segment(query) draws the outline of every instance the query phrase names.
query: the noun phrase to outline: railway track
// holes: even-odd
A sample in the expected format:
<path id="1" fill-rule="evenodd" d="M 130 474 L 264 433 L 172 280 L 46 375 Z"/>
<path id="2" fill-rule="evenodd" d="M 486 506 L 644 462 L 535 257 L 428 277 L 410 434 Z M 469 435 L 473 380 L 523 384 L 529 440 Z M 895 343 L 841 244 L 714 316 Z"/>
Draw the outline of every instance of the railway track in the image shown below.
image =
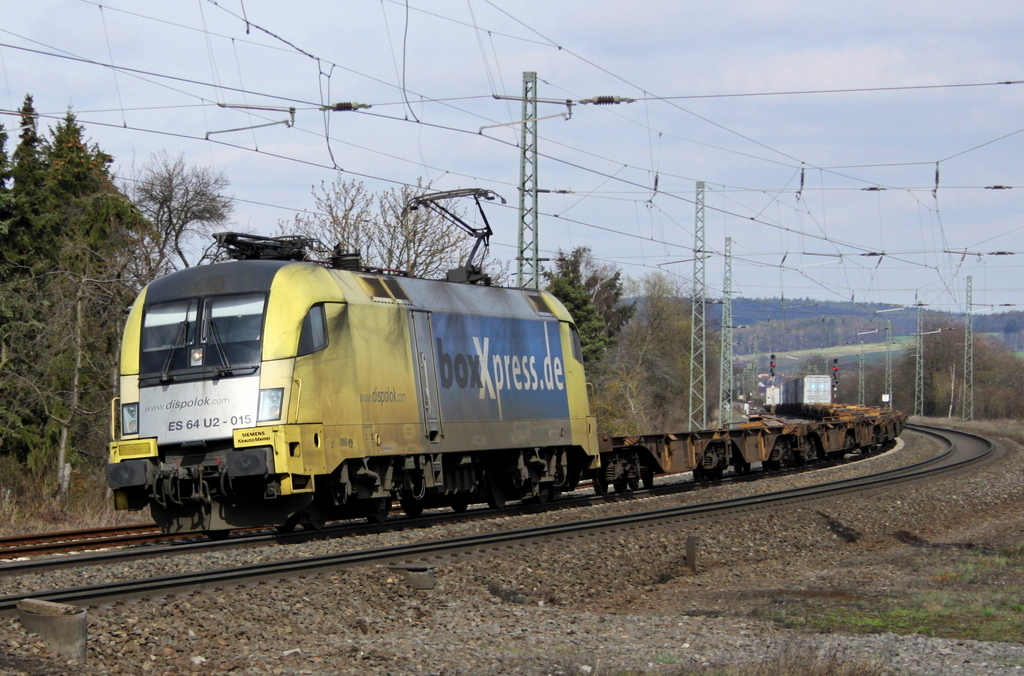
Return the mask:
<path id="1" fill-rule="evenodd" d="M 136 535 L 118 535 L 92 540 L 81 538 L 59 539 L 55 542 L 47 542 L 44 536 L 38 536 L 43 543 L 8 549 L 0 558 L 0 578 L 62 569 L 112 564 L 155 557 L 268 546 L 298 544 L 311 541 L 376 534 L 414 529 L 423 529 L 459 523 L 540 513 L 678 493 L 701 488 L 702 484 L 687 481 L 632 492 L 587 496 L 566 496 L 556 501 L 543 504 L 516 504 L 497 510 L 484 507 L 457 513 L 439 510 L 410 520 L 396 513 L 383 524 L 373 524 L 346 522 L 330 525 L 321 530 L 284 533 L 271 529 L 254 529 L 233 533 L 227 540 L 210 540 L 200 534 L 169 535 L 161 533 L 154 525 L 152 532 L 143 531 Z M 751 481 L 761 477 L 758 473 L 739 477 L 730 477 L 720 483 Z M 72 552 L 84 553 L 53 557 L 27 558 L 33 555 Z"/>
<path id="2" fill-rule="evenodd" d="M 647 489 L 598 495 L 563 495 L 559 500 L 545 503 L 517 503 L 501 509 L 479 508 L 455 514 L 444 508 L 414 519 L 404 518 L 400 509 L 393 510 L 392 516 L 383 524 L 340 522 L 316 531 L 303 530 L 283 533 L 271 528 L 260 528 L 234 531 L 228 539 L 210 540 L 200 533 L 164 534 L 153 524 L 23 536 L 0 539 L 0 577 L 4 577 L 69 568 L 111 564 L 133 560 L 223 550 L 294 544 L 317 540 L 393 532 L 415 528 L 428 528 L 466 522 L 577 508 L 622 501 L 669 495 L 715 486 L 754 481 L 768 477 L 775 478 L 847 464 L 869 457 L 857 454 L 841 459 L 833 459 L 802 468 L 754 472 L 742 475 L 731 474 L 713 483 L 690 480 L 667 483 Z M 589 482 L 584 482 L 576 493 L 590 488 Z M 62 554 L 52 558 L 41 558 L 46 554 Z"/>
<path id="3" fill-rule="evenodd" d="M 164 534 L 155 524 L 106 527 L 71 531 L 13 536 L 0 538 L 0 560 L 47 554 L 53 554 L 164 541 L 183 537 Z"/>
<path id="4" fill-rule="evenodd" d="M 915 425 L 910 429 L 942 440 L 947 449 L 929 460 L 909 466 L 876 474 L 752 496 L 594 519 L 427 542 L 247 565 L 237 567 L 102 584 L 85 587 L 14 595 L 0 598 L 0 614 L 12 614 L 19 600 L 30 598 L 84 605 L 103 603 L 122 598 L 157 597 L 169 594 L 227 587 L 269 579 L 278 579 L 318 573 L 340 568 L 374 564 L 422 562 L 450 558 L 464 552 L 491 553 L 545 539 L 575 537 L 598 531 L 629 528 L 666 521 L 713 517 L 756 509 L 775 508 L 790 504 L 891 486 L 901 482 L 918 480 L 957 470 L 992 457 L 994 448 L 991 442 L 971 434 Z"/>

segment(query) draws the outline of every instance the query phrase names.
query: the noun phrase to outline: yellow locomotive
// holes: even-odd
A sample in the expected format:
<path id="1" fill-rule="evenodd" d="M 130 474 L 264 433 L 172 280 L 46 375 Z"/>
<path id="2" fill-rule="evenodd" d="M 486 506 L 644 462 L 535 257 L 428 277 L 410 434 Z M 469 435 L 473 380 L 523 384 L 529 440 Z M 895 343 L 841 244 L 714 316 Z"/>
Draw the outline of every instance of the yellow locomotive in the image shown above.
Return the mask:
<path id="1" fill-rule="evenodd" d="M 362 268 L 351 256 L 335 255 L 327 265 L 310 262 L 290 238 L 267 238 L 221 233 L 217 239 L 237 260 L 184 269 L 150 283 L 132 306 L 125 330 L 120 361 L 120 396 L 113 405 L 113 435 L 106 475 L 119 509 L 151 508 L 153 517 L 166 532 L 217 531 L 263 525 L 320 527 L 327 519 L 360 516 L 382 521 L 396 498 L 410 516 L 437 505 L 460 510 L 477 501 L 499 506 L 509 499 L 544 500 L 600 470 L 596 423 L 590 413 L 578 334 L 566 309 L 551 295 L 540 291 L 418 279 Z"/>

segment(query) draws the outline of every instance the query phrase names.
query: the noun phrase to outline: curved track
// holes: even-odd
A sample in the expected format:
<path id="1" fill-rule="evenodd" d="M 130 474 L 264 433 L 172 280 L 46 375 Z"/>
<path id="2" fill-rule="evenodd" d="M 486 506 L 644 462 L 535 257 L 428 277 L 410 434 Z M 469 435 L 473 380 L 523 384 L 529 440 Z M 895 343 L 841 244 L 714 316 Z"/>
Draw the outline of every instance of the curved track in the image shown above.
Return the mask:
<path id="1" fill-rule="evenodd" d="M 370 524 L 348 521 L 333 523 L 321 530 L 280 533 L 272 529 L 250 529 L 233 532 L 228 539 L 210 541 L 203 533 L 165 534 L 154 523 L 131 526 L 117 526 L 73 532 L 0 538 L 0 577 L 38 573 L 63 568 L 105 564 L 143 558 L 219 550 L 258 547 L 273 544 L 295 544 L 304 542 L 416 529 L 461 522 L 583 507 L 627 500 L 671 495 L 731 483 L 736 483 L 823 469 L 858 461 L 870 457 L 855 454 L 844 459 L 823 461 L 807 467 L 768 471 L 759 470 L 746 474 L 730 474 L 716 481 L 688 480 L 662 483 L 650 489 L 600 495 L 562 495 L 558 501 L 543 503 L 516 503 L 500 509 L 481 507 L 454 513 L 443 508 L 413 519 L 403 517 L 397 508 L 384 523 Z M 62 556 L 42 558 L 43 554 L 67 554 Z M 591 488 L 588 481 L 578 491 Z"/>
<path id="2" fill-rule="evenodd" d="M 233 568 L 117 582 L 85 587 L 15 595 L 0 598 L 0 613 L 13 613 L 18 601 L 27 597 L 74 604 L 95 604 L 121 598 L 148 597 L 249 583 L 263 579 L 277 579 L 354 566 L 395 562 L 412 562 L 452 556 L 468 551 L 485 553 L 544 539 L 572 537 L 595 531 L 628 528 L 661 521 L 713 517 L 886 487 L 903 482 L 918 480 L 957 470 L 992 457 L 995 447 L 988 440 L 964 432 L 914 425 L 908 429 L 941 439 L 946 446 L 944 451 L 929 460 L 905 467 L 866 476 L 817 484 L 805 487 L 711 502 L 588 520 L 463 537 L 459 538 L 248 565 Z"/>
<path id="3" fill-rule="evenodd" d="M 350 521 L 335 523 L 320 530 L 281 533 L 272 528 L 258 528 L 235 531 L 226 539 L 211 540 L 201 533 L 164 534 L 154 524 L 94 529 L 74 532 L 43 534 L 0 539 L 0 577 L 95 565 L 109 565 L 131 560 L 232 549 L 303 543 L 310 541 L 381 533 L 561 510 L 674 494 L 733 483 L 742 483 L 814 471 L 856 462 L 872 456 L 855 454 L 842 459 L 827 460 L 803 467 L 769 471 L 759 470 L 743 475 L 731 474 L 717 481 L 688 480 L 662 484 L 648 489 L 589 495 L 565 494 L 558 500 L 541 504 L 524 502 L 497 509 L 482 507 L 455 513 L 443 508 L 413 519 L 405 518 L 399 510 L 393 510 L 390 518 L 382 524 L 369 525 Z M 63 556 L 45 557 L 40 555 L 56 553 Z"/>

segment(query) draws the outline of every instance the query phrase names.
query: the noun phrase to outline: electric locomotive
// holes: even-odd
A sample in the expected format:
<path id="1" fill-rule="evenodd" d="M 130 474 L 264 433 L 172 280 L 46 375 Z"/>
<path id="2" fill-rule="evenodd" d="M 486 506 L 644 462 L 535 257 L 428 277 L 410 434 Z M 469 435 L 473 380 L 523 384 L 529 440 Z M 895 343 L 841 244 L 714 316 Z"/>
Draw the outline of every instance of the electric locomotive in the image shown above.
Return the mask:
<path id="1" fill-rule="evenodd" d="M 125 327 L 120 364 L 120 397 L 114 401 L 107 480 L 119 509 L 151 508 L 153 518 L 167 532 L 205 531 L 222 535 L 230 529 L 265 525 L 319 527 L 328 519 L 358 517 L 383 521 L 395 498 L 412 517 L 429 507 L 448 506 L 459 511 L 478 501 L 497 507 L 512 499 L 545 501 L 600 469 L 596 421 L 590 414 L 579 336 L 569 314 L 557 299 L 543 291 L 411 278 L 389 271 L 365 269 L 350 255 L 335 254 L 328 265 L 310 262 L 294 238 L 270 238 L 221 233 L 217 239 L 237 260 L 187 268 L 150 283 L 134 303 Z"/>

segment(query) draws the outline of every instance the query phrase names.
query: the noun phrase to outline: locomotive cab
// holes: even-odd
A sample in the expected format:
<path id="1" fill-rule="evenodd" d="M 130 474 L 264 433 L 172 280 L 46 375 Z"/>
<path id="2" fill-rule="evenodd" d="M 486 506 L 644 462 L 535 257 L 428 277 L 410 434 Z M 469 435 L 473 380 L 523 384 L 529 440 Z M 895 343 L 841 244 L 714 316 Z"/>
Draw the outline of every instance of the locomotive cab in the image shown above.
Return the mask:
<path id="1" fill-rule="evenodd" d="M 154 282 L 143 292 L 130 313 L 122 348 L 120 389 L 108 477 L 118 507 L 137 509 L 149 504 L 158 523 L 167 530 L 211 530 L 281 522 L 280 511 L 291 512 L 309 502 L 309 496 L 284 497 L 271 430 L 255 432 L 266 426 L 284 422 L 294 356 L 307 344 L 324 338 L 324 326 L 314 320 L 319 312 L 308 312 L 311 318 L 295 317 L 294 306 L 271 302 L 271 286 L 287 263 L 266 261 L 221 264 L 184 270 Z M 268 322 L 302 324 L 283 359 L 265 357 L 282 349 L 267 334 Z M 293 505 L 267 505 L 266 497 L 282 497 Z"/>

